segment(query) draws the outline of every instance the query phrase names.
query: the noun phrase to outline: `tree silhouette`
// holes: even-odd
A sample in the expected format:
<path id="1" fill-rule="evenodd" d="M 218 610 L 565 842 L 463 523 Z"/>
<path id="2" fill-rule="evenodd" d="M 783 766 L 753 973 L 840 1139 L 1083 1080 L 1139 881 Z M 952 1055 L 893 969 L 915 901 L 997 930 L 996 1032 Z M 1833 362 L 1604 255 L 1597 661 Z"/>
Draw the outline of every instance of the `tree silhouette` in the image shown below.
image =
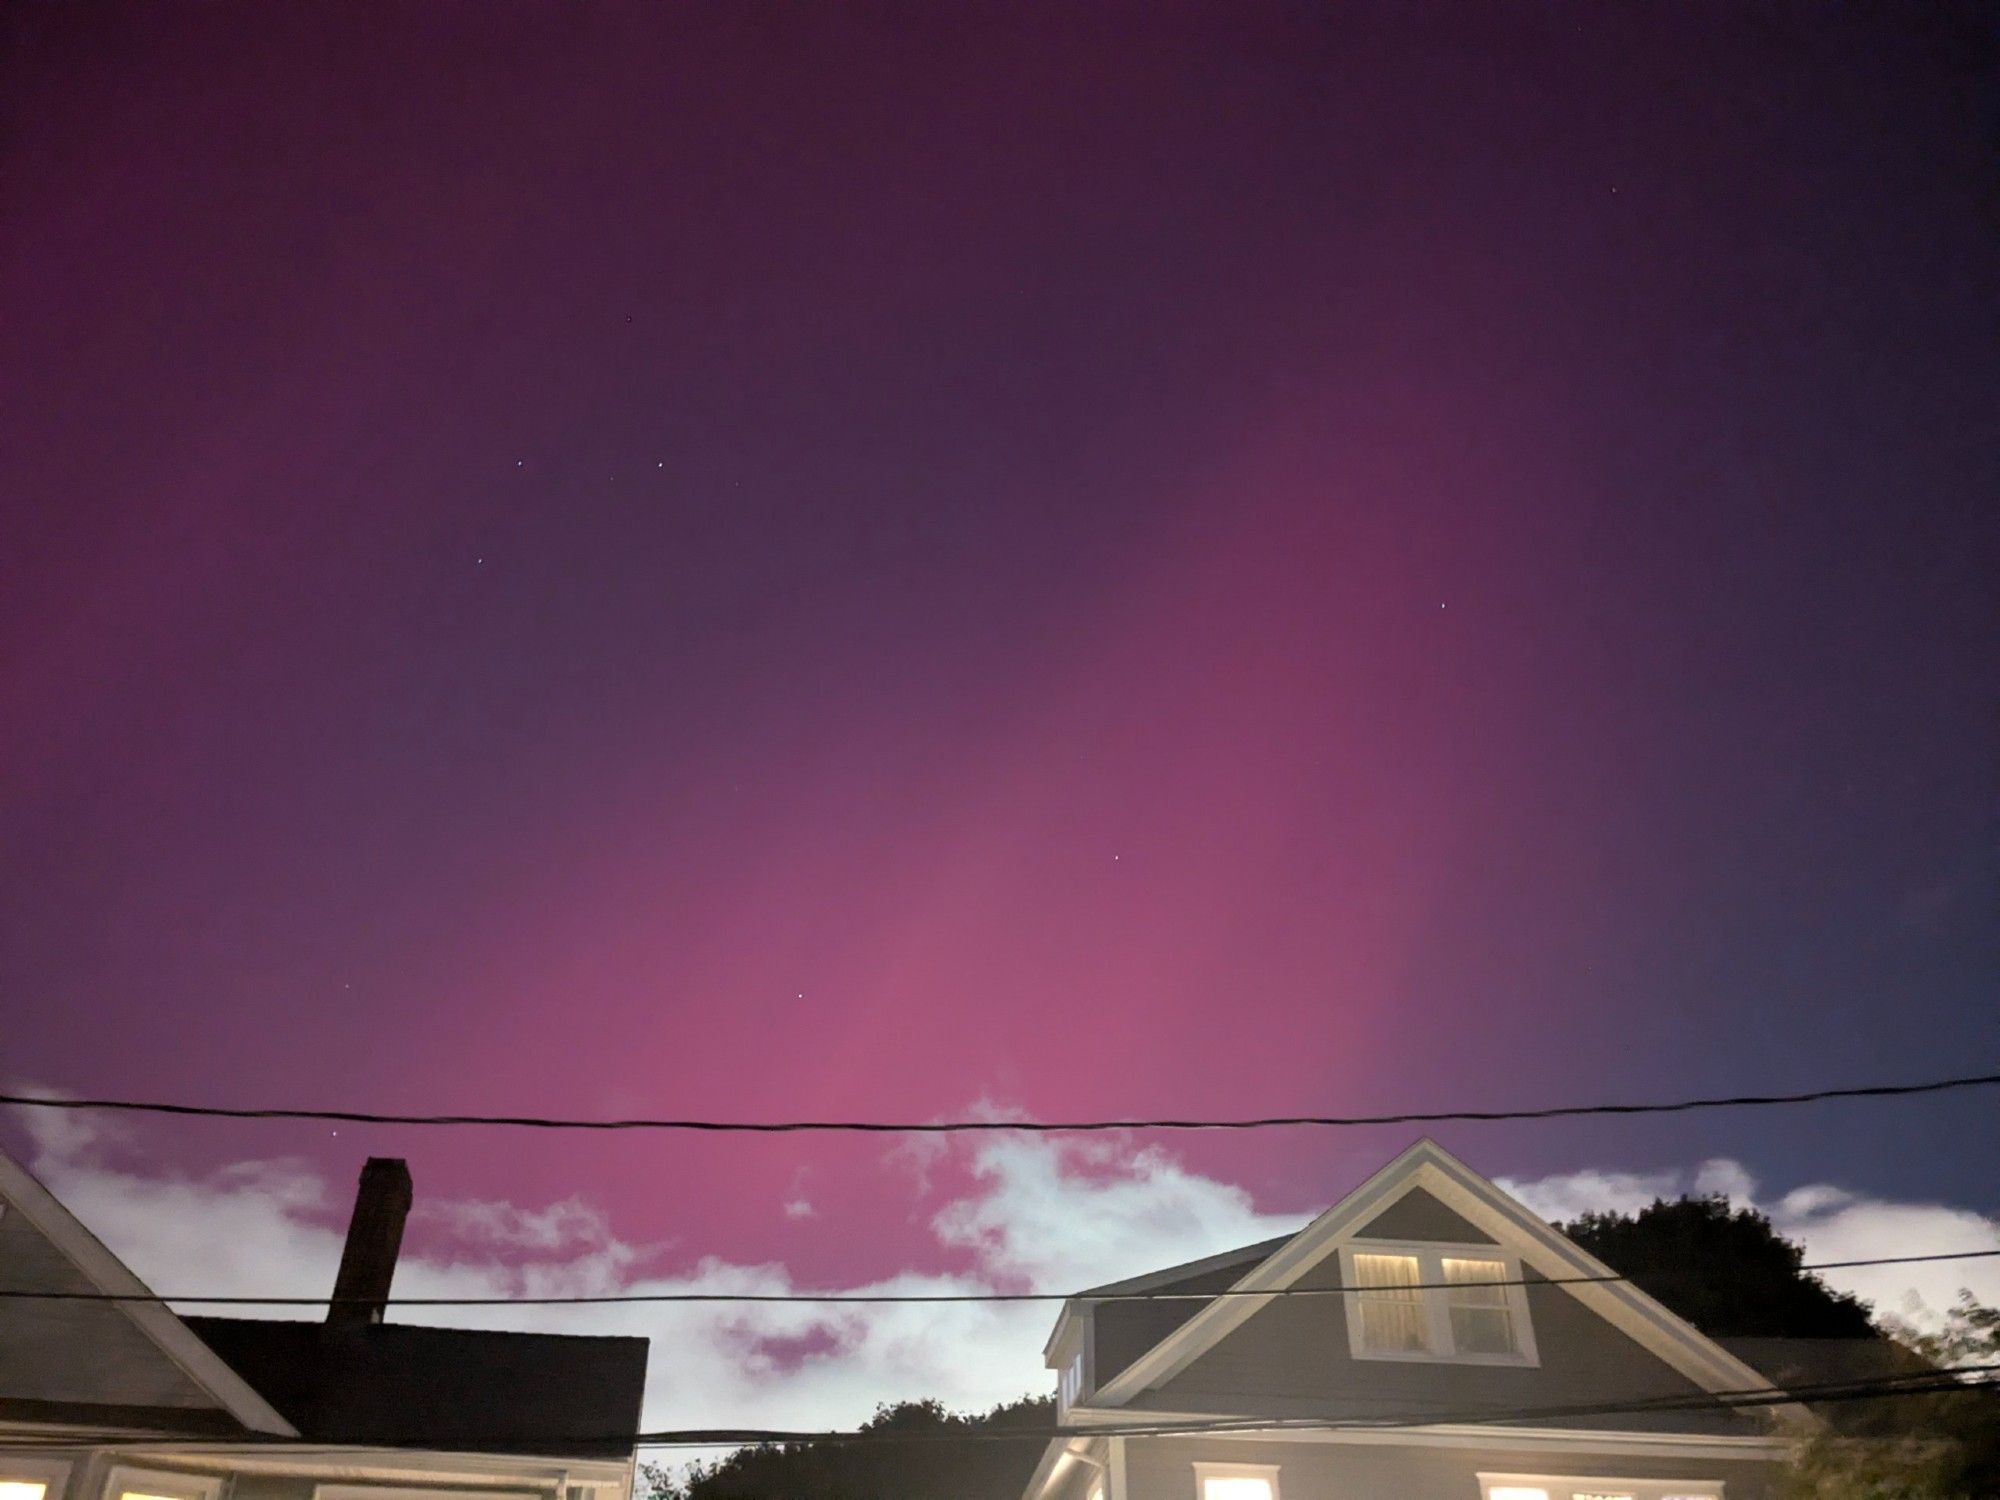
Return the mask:
<path id="1" fill-rule="evenodd" d="M 1054 1428 L 1054 1402 L 1049 1398 L 1024 1397 L 980 1415 L 952 1413 L 934 1399 L 883 1406 L 860 1429 L 869 1439 L 858 1443 L 789 1443 L 744 1448 L 712 1463 L 694 1465 L 680 1478 L 661 1466 L 646 1465 L 641 1487 L 648 1500 L 1018 1500 Z M 1018 1441 L 993 1441 L 995 1434 L 1018 1434 Z"/>
<path id="2" fill-rule="evenodd" d="M 1802 1267 L 1802 1248 L 1778 1234 L 1767 1217 L 1751 1208 L 1733 1208 L 1726 1196 L 1714 1195 L 1655 1201 L 1635 1215 L 1591 1212 L 1558 1227 L 1565 1235 L 1712 1337 L 1871 1338 L 1878 1334 L 1865 1304 L 1835 1291 Z"/>

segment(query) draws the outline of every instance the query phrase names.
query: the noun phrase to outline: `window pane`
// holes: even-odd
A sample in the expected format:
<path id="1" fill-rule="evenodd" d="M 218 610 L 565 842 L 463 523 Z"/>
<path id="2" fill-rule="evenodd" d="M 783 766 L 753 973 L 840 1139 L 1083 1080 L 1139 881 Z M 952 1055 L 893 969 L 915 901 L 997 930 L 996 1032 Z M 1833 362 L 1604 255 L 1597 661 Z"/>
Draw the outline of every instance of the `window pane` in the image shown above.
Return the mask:
<path id="1" fill-rule="evenodd" d="M 1507 1297 L 1507 1267 L 1504 1262 L 1446 1257 L 1442 1262 L 1444 1277 L 1449 1286 L 1449 1294 L 1453 1302 L 1474 1305 L 1505 1306 Z"/>
<path id="2" fill-rule="evenodd" d="M 1517 1352 L 1512 1329 L 1511 1315 L 1506 1308 L 1470 1308 L 1453 1306 L 1449 1311 L 1455 1351 L 1462 1354 L 1509 1354 Z"/>
<path id="3" fill-rule="evenodd" d="M 1249 1476 L 1209 1476 L 1203 1480 L 1203 1500 L 1273 1500 L 1271 1482 L 1266 1478 Z"/>
<path id="4" fill-rule="evenodd" d="M 42 1500 L 47 1488 L 46 1483 L 39 1481 L 0 1480 L 0 1500 Z"/>
<path id="5" fill-rule="evenodd" d="M 1499 1355 L 1517 1352 L 1507 1285 L 1506 1262 L 1457 1258 L 1444 1258 L 1442 1267 L 1447 1285 L 1446 1295 L 1455 1348 L 1458 1353 Z"/>
<path id="6" fill-rule="evenodd" d="M 1419 1264 L 1415 1256 L 1357 1253 L 1354 1257 L 1355 1285 L 1362 1289 L 1357 1295 L 1362 1347 L 1368 1351 L 1421 1352 L 1427 1348 L 1426 1323 L 1419 1289 Z"/>

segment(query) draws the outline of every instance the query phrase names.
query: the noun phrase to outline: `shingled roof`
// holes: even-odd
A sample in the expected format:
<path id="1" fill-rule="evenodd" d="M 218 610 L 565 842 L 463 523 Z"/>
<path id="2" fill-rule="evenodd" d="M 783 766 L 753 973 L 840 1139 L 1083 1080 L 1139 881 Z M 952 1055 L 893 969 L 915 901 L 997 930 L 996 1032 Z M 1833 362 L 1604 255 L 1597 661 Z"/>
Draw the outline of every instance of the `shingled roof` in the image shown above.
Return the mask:
<path id="1" fill-rule="evenodd" d="M 636 1337 L 578 1336 L 439 1328 L 389 1323 L 344 1327 L 312 1322 L 192 1316 L 183 1320 L 206 1345 L 310 1440 L 332 1444 L 550 1456 L 624 1458 L 638 1433 L 648 1342 Z"/>

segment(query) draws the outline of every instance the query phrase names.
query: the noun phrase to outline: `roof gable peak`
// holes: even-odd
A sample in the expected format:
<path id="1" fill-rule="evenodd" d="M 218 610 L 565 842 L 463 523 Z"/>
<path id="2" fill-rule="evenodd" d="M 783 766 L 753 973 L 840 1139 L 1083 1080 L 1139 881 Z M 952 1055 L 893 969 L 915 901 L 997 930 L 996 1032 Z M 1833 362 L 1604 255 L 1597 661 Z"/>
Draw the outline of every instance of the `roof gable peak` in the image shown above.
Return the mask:
<path id="1" fill-rule="evenodd" d="M 275 1436 L 297 1436 L 296 1431 L 266 1400 L 225 1363 L 39 1180 L 5 1152 L 0 1150 L 0 1212 L 17 1213 L 99 1293 L 125 1299 L 116 1306 L 190 1380 L 247 1429 Z"/>

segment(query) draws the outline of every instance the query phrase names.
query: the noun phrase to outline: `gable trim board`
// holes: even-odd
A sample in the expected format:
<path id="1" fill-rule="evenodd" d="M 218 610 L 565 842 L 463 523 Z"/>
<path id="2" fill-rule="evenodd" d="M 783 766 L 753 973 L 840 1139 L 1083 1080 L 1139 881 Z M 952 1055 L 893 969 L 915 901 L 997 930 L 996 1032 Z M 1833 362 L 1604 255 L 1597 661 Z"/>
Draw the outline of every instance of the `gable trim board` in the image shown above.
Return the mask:
<path id="1" fill-rule="evenodd" d="M 366 1485 L 373 1496 L 386 1485 L 435 1493 L 442 1487 L 480 1487 L 480 1494 L 468 1500 L 489 1500 L 496 1482 L 505 1482 L 518 1491 L 524 1481 L 535 1485 L 539 1500 L 572 1484 L 610 1487 L 628 1484 L 637 1463 L 614 1459 L 585 1459 L 304 1443 L 239 1445 L 206 1443 L 191 1448 L 171 1438 L 122 1444 L 117 1451 L 120 1461 L 141 1465 L 168 1464 L 185 1473 L 222 1476 L 249 1475 L 312 1479 L 317 1486 Z"/>
<path id="2" fill-rule="evenodd" d="M 1575 1277 L 1616 1277 L 1610 1268 L 1560 1235 L 1430 1139 L 1419 1140 L 1246 1273 L 1230 1290 L 1241 1293 L 1281 1292 L 1354 1237 L 1375 1218 L 1413 1188 L 1425 1190 L 1541 1274 L 1558 1281 Z M 1694 1383 L 1711 1392 L 1779 1394 L 1770 1381 L 1628 1281 L 1568 1282 L 1561 1289 Z M 1274 1300 L 1271 1296 L 1237 1295 L 1214 1299 L 1092 1395 L 1092 1405 L 1116 1407 L 1174 1377 Z M 1795 1402 L 1769 1408 L 1810 1426 L 1818 1420 Z"/>
<path id="3" fill-rule="evenodd" d="M 1792 1452 L 1794 1439 L 1781 1434 L 1724 1434 L 1463 1423 L 1440 1423 L 1387 1427 L 1243 1427 L 1214 1431 L 1215 1413 L 1148 1412 L 1148 1420 L 1158 1417 L 1161 1430 L 1144 1435 L 1165 1438 L 1184 1436 L 1171 1430 L 1176 1424 L 1187 1423 L 1188 1435 L 1205 1441 L 1358 1444 L 1458 1448 L 1545 1448 L 1553 1450 L 1732 1459 L 1784 1458 Z M 1078 1409 L 1071 1416 L 1078 1428 L 1128 1425 L 1131 1411 Z"/>
<path id="4" fill-rule="evenodd" d="M 18 1212 L 103 1294 L 138 1299 L 117 1304 L 120 1310 L 160 1351 L 245 1428 L 272 1436 L 297 1437 L 297 1430 L 201 1340 L 110 1251 L 36 1179 L 5 1153 L 0 1151 L 0 1212 Z"/>

